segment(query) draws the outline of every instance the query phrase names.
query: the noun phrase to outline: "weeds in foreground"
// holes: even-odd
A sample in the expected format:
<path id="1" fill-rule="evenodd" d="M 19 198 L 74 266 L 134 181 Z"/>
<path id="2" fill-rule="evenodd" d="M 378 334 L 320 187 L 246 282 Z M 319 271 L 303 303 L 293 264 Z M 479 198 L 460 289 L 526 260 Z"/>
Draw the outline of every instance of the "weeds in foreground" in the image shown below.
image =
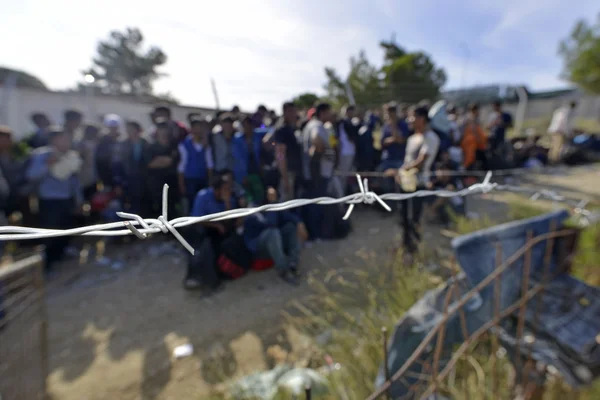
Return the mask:
<path id="1" fill-rule="evenodd" d="M 401 264 L 401 256 L 389 266 L 373 268 L 371 272 L 363 272 L 345 280 L 350 284 L 351 290 L 336 291 L 315 277 L 311 282 L 316 291 L 315 300 L 309 306 L 297 305 L 301 315 L 289 316 L 290 323 L 311 337 L 326 338 L 315 342 L 322 355 L 329 355 L 343 367 L 330 377 L 331 392 L 328 398 L 337 399 L 364 399 L 373 391 L 375 378 L 383 359 L 382 328 L 386 328 L 391 333 L 394 325 L 405 312 L 429 289 L 435 286 L 436 276 L 424 270 L 422 266 L 406 267 Z M 494 397 L 505 399 L 514 397 L 513 391 L 514 369 L 500 348 L 491 358 L 493 340 L 492 336 L 487 336 L 472 344 L 439 390 L 454 399 L 481 399 Z M 600 273 L 597 269 L 600 264 L 600 226 L 596 225 L 585 230 L 580 237 L 579 251 L 574 264 L 574 274 L 589 283 L 596 285 L 600 282 Z M 588 400 L 600 398 L 600 382 L 582 391 L 574 391 L 555 377 L 546 382 L 543 398 L 551 400 L 573 399 Z M 473 220 L 459 218 L 456 222 L 456 232 L 463 234 L 488 227 L 504 221 L 493 221 L 488 218 Z M 508 220 L 528 218 L 547 211 L 529 204 L 514 203 L 509 206 Z"/>

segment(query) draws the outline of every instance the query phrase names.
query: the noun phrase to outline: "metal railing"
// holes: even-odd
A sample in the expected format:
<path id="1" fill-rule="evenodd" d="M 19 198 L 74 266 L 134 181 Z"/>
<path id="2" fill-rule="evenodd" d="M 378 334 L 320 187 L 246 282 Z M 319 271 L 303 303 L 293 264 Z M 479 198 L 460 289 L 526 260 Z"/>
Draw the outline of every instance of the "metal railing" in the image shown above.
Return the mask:
<path id="1" fill-rule="evenodd" d="M 33 400 L 44 399 L 46 395 L 46 379 L 48 372 L 47 328 L 47 318 L 42 257 L 38 254 L 26 258 L 0 268 L 0 400 Z"/>
<path id="2" fill-rule="evenodd" d="M 534 335 L 537 329 L 541 298 L 547 285 L 556 273 L 569 271 L 580 231 L 575 228 L 556 230 L 554 223 L 549 233 L 534 237 L 529 231 L 525 245 L 503 261 L 500 244 L 496 244 L 496 265 L 493 272 L 460 298 L 456 298 L 458 283 L 455 279 L 447 290 L 443 308 L 443 314 L 439 322 L 426 336 L 412 354 L 397 371 L 390 375 L 388 368 L 384 368 L 385 382 L 367 399 L 390 398 L 389 391 L 394 382 L 407 382 L 407 378 L 415 378 L 410 372 L 412 366 L 416 363 L 422 364 L 422 370 L 416 383 L 410 385 L 410 392 L 406 395 L 411 399 L 427 399 L 444 387 L 444 381 L 455 368 L 457 363 L 470 349 L 472 344 L 487 334 L 491 334 L 491 347 L 489 356 L 492 364 L 496 365 L 498 345 L 497 328 L 504 319 L 517 313 L 516 350 L 516 361 L 515 370 L 521 375 L 518 380 L 523 391 L 522 397 L 526 399 L 540 398 L 542 388 L 529 380 L 532 367 L 531 349 L 518 347 L 523 338 L 526 305 L 533 299 L 537 299 L 533 324 Z M 493 317 L 474 332 L 469 333 L 466 326 L 465 307 L 476 295 L 487 287 L 493 287 Z M 523 258 L 523 275 L 520 298 L 512 304 L 500 310 L 500 285 L 502 274 L 513 266 Z M 454 314 L 460 317 L 462 334 L 466 339 L 453 353 L 447 362 L 441 362 L 442 349 L 447 323 Z M 531 250 L 541 243 L 545 243 L 542 282 L 530 286 Z M 492 367 L 492 398 L 498 399 L 498 370 Z M 555 272 L 550 273 L 552 255 L 558 253 L 558 267 Z M 419 359 L 426 349 L 433 347 L 433 351 L 426 361 Z M 384 363 L 387 359 L 387 332 L 384 331 Z"/>

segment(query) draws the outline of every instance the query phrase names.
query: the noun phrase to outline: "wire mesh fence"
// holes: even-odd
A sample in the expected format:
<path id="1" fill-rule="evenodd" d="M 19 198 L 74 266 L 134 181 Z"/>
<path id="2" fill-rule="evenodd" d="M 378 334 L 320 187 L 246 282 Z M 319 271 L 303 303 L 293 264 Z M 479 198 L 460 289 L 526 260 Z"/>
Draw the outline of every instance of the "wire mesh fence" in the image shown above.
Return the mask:
<path id="1" fill-rule="evenodd" d="M 48 356 L 47 351 L 47 325 L 42 256 L 34 255 L 4 267 L 0 267 L 0 400 L 35 400 L 45 398 Z"/>
<path id="2" fill-rule="evenodd" d="M 490 393 L 481 393 L 482 397 L 497 399 L 506 397 L 500 395 L 501 387 L 497 363 L 499 344 L 498 334 L 501 324 L 509 318 L 516 319 L 516 332 L 513 362 L 513 385 L 508 396 L 513 399 L 517 388 L 523 399 L 541 399 L 543 394 L 543 378 L 547 366 L 534 362 L 532 355 L 532 346 L 536 339 L 543 296 L 548 284 L 558 273 L 569 272 L 581 230 L 577 228 L 559 229 L 553 224 L 550 232 L 535 237 L 528 231 L 526 244 L 511 255 L 501 255 L 501 246 L 496 244 L 495 271 L 460 297 L 458 280 L 453 280 L 447 289 L 444 299 L 442 317 L 420 343 L 416 349 L 398 370 L 390 374 L 388 363 L 388 341 L 387 332 L 383 331 L 385 382 L 367 399 L 392 398 L 390 390 L 397 382 L 409 388 L 406 399 L 426 399 L 435 394 L 452 395 L 453 383 L 449 382 L 449 376 L 456 376 L 457 363 L 472 349 L 472 345 L 487 335 L 491 338 L 488 354 L 491 365 L 491 376 L 486 378 L 491 382 Z M 465 311 L 470 301 L 486 290 L 491 290 L 493 298 L 493 317 L 475 330 L 468 330 Z M 501 293 L 502 275 L 512 268 L 522 268 L 519 299 L 508 306 L 501 307 Z M 448 334 L 448 320 L 458 314 L 461 333 L 465 340 L 450 355 L 443 351 L 444 336 Z M 531 279 L 531 255 L 533 248 L 540 245 L 544 247 L 542 278 L 535 281 Z M 534 318 L 526 322 L 525 312 L 528 307 L 534 307 Z M 553 257 L 557 267 L 551 268 Z M 419 372 L 415 374 L 415 364 Z"/>

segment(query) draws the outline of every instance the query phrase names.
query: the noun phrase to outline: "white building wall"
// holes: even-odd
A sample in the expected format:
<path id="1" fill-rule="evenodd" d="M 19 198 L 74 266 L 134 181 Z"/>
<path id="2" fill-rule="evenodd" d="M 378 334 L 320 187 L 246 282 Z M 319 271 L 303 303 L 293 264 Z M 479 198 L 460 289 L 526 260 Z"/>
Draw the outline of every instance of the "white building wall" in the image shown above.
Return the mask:
<path id="1" fill-rule="evenodd" d="M 84 114 L 84 123 L 100 123 L 105 115 L 111 113 L 118 114 L 124 120 L 135 120 L 148 130 L 151 126 L 150 114 L 155 104 L 136 102 L 126 99 L 102 95 L 92 96 L 76 92 L 51 92 L 19 88 L 11 91 L 5 98 L 7 100 L 0 115 L 0 123 L 10 126 L 18 140 L 34 131 L 34 127 L 30 119 L 31 113 L 40 112 L 47 114 L 53 124 L 62 124 L 63 112 L 68 109 L 76 109 Z M 186 121 L 188 113 L 193 112 L 209 113 L 214 114 L 215 110 L 204 107 L 193 107 L 174 105 L 170 107 L 176 120 Z"/>
<path id="2" fill-rule="evenodd" d="M 125 120 L 136 120 L 146 129 L 152 127 L 149 114 L 153 108 L 153 104 L 133 101 L 129 99 L 102 95 L 92 96 L 77 92 L 50 92 L 23 88 L 11 90 L 8 96 L 3 96 L 6 102 L 0 111 L 0 123 L 10 126 L 14 132 L 17 139 L 23 138 L 33 131 L 34 127 L 30 120 L 30 115 L 35 112 L 42 112 L 48 115 L 54 125 L 62 123 L 62 115 L 64 110 L 74 108 L 84 113 L 84 123 L 101 123 L 103 116 L 110 113 L 115 113 L 119 115 Z M 571 97 L 529 100 L 525 120 L 537 118 L 549 117 L 556 108 L 571 100 Z M 583 96 L 578 99 L 578 109 L 577 114 L 578 118 L 595 119 L 600 119 L 600 96 Z M 215 110 L 210 108 L 173 105 L 171 107 L 175 120 L 186 121 L 188 112 L 196 112 L 214 114 Z M 516 104 L 505 104 L 506 110 L 516 115 Z M 489 111 L 489 107 L 485 107 L 482 111 L 484 115 Z"/>

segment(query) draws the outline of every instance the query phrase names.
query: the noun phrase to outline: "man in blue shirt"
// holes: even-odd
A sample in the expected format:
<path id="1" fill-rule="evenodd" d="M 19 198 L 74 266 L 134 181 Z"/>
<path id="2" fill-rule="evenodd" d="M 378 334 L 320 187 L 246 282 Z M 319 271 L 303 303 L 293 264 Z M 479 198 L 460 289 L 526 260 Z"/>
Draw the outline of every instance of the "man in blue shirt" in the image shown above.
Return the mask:
<path id="1" fill-rule="evenodd" d="M 200 288 L 203 284 L 214 290 L 220 287 L 220 281 L 217 270 L 216 262 L 221 252 L 221 245 L 235 230 L 238 220 L 225 220 L 223 221 L 210 221 L 204 222 L 190 230 L 189 238 L 196 251 L 197 257 L 192 257 L 189 261 L 186 275 L 183 284 L 185 289 L 191 290 Z M 217 174 L 211 187 L 201 190 L 196 196 L 192 210 L 192 216 L 198 217 L 223 212 L 237 207 L 232 191 L 232 178 L 230 174 Z"/>
<path id="2" fill-rule="evenodd" d="M 296 135 L 297 123 L 298 116 L 296 107 L 293 102 L 287 102 L 283 104 L 283 120 L 280 126 L 278 126 L 274 134 L 276 160 L 281 179 L 279 190 L 283 200 L 286 201 L 295 197 L 296 187 L 296 178 L 298 178 L 301 171 L 302 161 L 302 148 Z"/>
<path id="3" fill-rule="evenodd" d="M 209 143 L 209 139 L 210 131 L 208 122 L 204 119 L 193 119 L 190 124 L 191 132 L 178 146 L 180 161 L 178 166 L 179 182 L 180 191 L 182 196 L 187 197 L 190 207 L 193 202 L 197 193 L 202 189 L 207 187 L 212 176 L 214 165 L 212 149 Z"/>
<path id="4" fill-rule="evenodd" d="M 299 275 L 298 266 L 300 251 L 299 231 L 305 239 L 308 235 L 304 226 L 297 215 L 287 210 L 282 211 L 258 213 L 246 218 L 244 225 L 244 241 L 248 249 L 259 257 L 272 259 L 281 279 L 293 285 L 297 285 Z M 277 193 L 274 188 L 269 188 L 267 192 L 267 198 L 270 203 L 277 202 Z"/>
<path id="5" fill-rule="evenodd" d="M 45 114 L 41 113 L 35 113 L 31 115 L 31 120 L 37 128 L 34 134 L 27 140 L 28 146 L 34 149 L 48 145 L 48 131 L 51 124 L 49 118 Z"/>
<path id="6" fill-rule="evenodd" d="M 39 203 L 40 222 L 43 227 L 53 229 L 66 229 L 72 226 L 74 212 L 82 205 L 83 195 L 78 176 L 82 161 L 76 151 L 71 150 L 72 144 L 70 136 L 67 132 L 58 130 L 49 132 L 49 146 L 37 149 L 34 153 L 29 167 L 26 173 L 27 179 L 31 182 L 37 184 Z M 68 237 L 49 238 L 45 244 L 47 268 L 60 259 L 69 241 Z"/>
<path id="7" fill-rule="evenodd" d="M 406 142 L 409 135 L 409 130 L 404 118 L 398 117 L 398 106 L 393 102 L 386 105 L 385 112 L 386 122 L 383 128 L 383 132 L 381 140 L 382 156 L 382 161 L 377 170 L 384 171 L 391 168 L 396 169 L 400 168 L 403 163 L 405 154 Z"/>

